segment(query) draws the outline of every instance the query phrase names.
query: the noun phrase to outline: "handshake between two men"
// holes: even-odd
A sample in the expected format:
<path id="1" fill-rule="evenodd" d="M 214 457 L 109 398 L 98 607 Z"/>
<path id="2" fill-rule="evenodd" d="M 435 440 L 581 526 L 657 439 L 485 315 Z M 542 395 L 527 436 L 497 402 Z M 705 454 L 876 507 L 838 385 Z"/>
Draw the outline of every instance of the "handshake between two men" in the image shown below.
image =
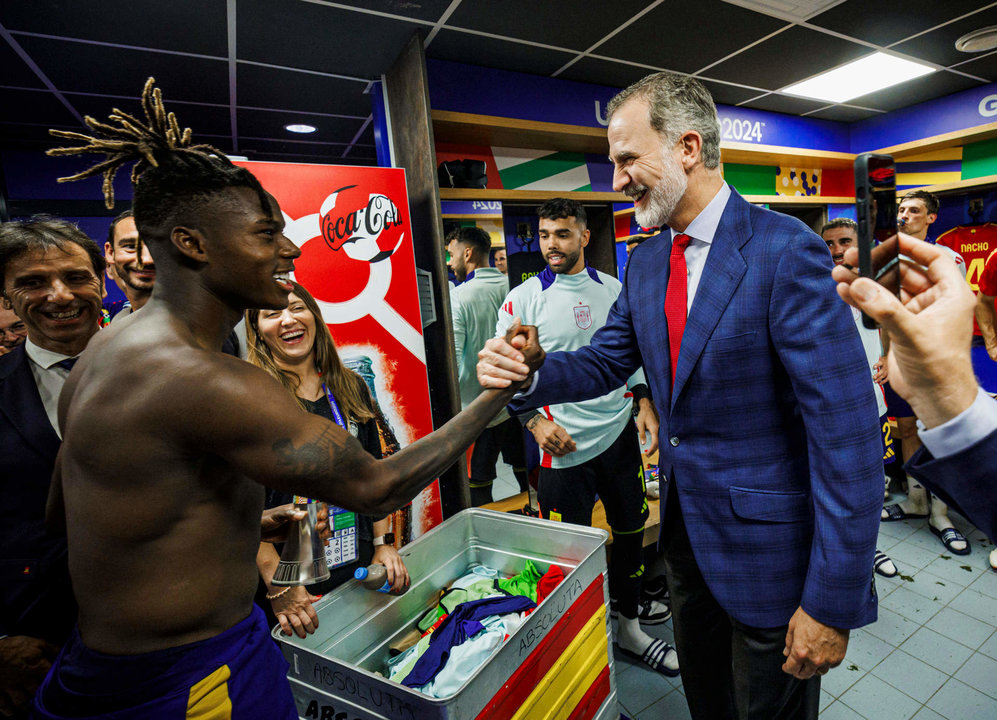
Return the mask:
<path id="1" fill-rule="evenodd" d="M 969 354 L 975 298 L 971 290 L 941 249 L 899 232 L 900 253 L 907 258 L 899 265 L 902 291 L 899 299 L 874 282 L 857 276 L 858 254 L 854 247 L 845 252 L 845 264 L 833 268 L 832 277 L 838 284 L 838 293 L 844 301 L 862 310 L 879 322 L 891 341 L 887 358 L 892 386 L 911 404 L 928 431 L 948 423 L 975 407 L 977 412 L 993 413 L 994 404 L 981 397 Z M 491 339 L 479 354 L 478 379 L 482 386 L 488 388 L 506 388 L 515 383 L 525 390 L 530 387 L 533 372 L 543 363 L 544 350 L 539 346 L 536 327 L 521 325 L 517 321 L 504 338 Z M 957 504 L 973 515 L 972 520 L 992 536 L 997 523 L 994 502 L 970 503 L 964 498 Z M 981 498 L 997 496 L 991 489 L 976 486 Z"/>

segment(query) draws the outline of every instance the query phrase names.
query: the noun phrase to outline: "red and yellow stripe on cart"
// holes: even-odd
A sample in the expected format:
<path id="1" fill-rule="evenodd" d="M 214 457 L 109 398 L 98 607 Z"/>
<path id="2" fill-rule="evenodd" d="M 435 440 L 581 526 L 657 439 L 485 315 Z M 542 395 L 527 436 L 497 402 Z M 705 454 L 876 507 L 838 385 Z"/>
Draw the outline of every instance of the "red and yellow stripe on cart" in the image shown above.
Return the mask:
<path id="1" fill-rule="evenodd" d="M 515 672 L 478 716 L 476 720 L 578 720 L 595 717 L 611 690 L 607 621 L 604 600 L 604 577 L 601 573 L 565 612 L 563 616 Z"/>

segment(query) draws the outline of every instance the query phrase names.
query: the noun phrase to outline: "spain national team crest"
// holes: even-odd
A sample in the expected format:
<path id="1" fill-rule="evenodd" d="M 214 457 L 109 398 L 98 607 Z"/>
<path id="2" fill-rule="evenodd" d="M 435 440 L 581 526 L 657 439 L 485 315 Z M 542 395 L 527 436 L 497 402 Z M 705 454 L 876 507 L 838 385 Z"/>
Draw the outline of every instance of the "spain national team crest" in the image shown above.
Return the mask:
<path id="1" fill-rule="evenodd" d="M 592 318 L 591 311 L 589 306 L 580 305 L 573 308 L 576 325 L 583 330 L 589 329 L 592 325 Z"/>

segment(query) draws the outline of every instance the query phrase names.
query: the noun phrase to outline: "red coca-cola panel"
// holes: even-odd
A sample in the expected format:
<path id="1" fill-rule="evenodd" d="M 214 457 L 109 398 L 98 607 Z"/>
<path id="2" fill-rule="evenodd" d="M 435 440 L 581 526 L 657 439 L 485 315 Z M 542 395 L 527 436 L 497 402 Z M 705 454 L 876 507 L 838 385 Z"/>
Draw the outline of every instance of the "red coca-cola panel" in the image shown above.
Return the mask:
<path id="1" fill-rule="evenodd" d="M 404 169 L 238 161 L 250 170 L 279 202 L 286 222 L 285 235 L 301 248 L 302 255 L 296 262 L 295 279 L 316 297 L 344 362 L 368 382 L 401 448 L 431 432 L 432 419 Z M 434 483 L 413 501 L 411 510 L 396 517 L 396 536 L 413 539 L 442 521 L 438 483 Z"/>

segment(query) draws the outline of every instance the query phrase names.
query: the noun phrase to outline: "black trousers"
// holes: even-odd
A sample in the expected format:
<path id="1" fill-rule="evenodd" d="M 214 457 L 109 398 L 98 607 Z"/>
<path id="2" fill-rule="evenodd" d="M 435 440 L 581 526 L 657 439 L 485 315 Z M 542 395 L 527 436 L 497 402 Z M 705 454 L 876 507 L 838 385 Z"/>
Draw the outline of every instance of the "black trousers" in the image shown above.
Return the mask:
<path id="1" fill-rule="evenodd" d="M 493 427 L 485 428 L 474 443 L 468 471 L 472 506 L 477 507 L 493 501 L 492 494 L 493 483 L 497 475 L 496 464 L 500 453 L 506 463 L 511 465 L 521 493 L 527 491 L 528 487 L 525 450 L 524 430 L 518 419 L 512 417 Z"/>
<path id="2" fill-rule="evenodd" d="M 607 521 L 613 533 L 613 545 L 609 563 L 609 596 L 618 602 L 618 610 L 623 617 L 633 619 L 638 616 L 641 578 L 644 572 L 642 547 L 644 526 L 649 513 L 637 434 L 634 424 L 627 422 L 616 439 L 597 456 L 575 466 L 564 468 L 539 468 L 538 502 L 544 517 L 554 517 L 553 512 L 559 513 L 562 522 L 591 526 L 593 509 L 598 496 L 603 502 Z"/>
<path id="3" fill-rule="evenodd" d="M 801 681 L 783 672 L 785 639 L 788 627 L 760 628 L 748 626 L 731 617 L 716 601 L 702 576 L 694 557 L 673 482 L 669 482 L 667 507 L 661 533 L 663 552 L 671 598 L 673 628 L 685 694 L 693 720 L 816 720 L 819 706 L 820 676 Z"/>

